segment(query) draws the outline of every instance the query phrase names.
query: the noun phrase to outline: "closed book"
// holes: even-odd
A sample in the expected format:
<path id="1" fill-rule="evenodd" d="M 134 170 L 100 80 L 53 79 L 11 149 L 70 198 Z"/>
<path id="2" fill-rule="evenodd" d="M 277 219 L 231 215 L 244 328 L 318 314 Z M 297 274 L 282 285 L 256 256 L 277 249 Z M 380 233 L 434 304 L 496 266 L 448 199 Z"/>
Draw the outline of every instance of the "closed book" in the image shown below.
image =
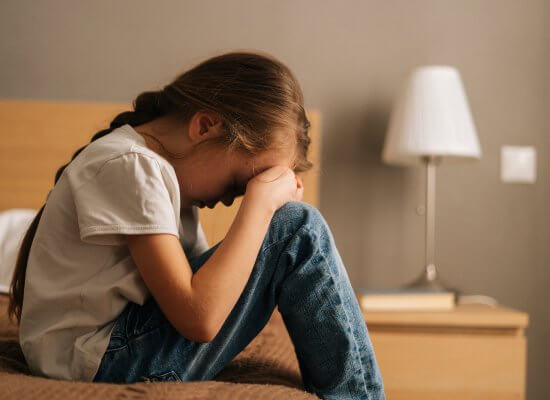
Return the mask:
<path id="1" fill-rule="evenodd" d="M 393 310 L 397 311 L 408 310 L 449 310 L 455 308 L 455 293 L 450 291 L 442 291 L 430 289 L 408 288 L 393 288 L 391 289 L 359 289 L 355 291 L 359 303 L 363 310 L 368 311 L 389 311 Z"/>

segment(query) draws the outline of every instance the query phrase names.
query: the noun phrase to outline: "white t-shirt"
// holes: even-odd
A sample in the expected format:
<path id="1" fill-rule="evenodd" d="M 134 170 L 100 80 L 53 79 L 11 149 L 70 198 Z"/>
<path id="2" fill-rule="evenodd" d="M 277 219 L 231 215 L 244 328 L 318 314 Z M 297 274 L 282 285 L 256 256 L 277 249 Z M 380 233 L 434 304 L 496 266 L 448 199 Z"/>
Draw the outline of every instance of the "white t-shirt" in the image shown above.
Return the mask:
<path id="1" fill-rule="evenodd" d="M 22 350 L 32 373 L 56 379 L 92 381 L 108 344 L 115 320 L 129 301 L 142 305 L 151 295 L 140 275 L 121 234 L 169 233 L 178 237 L 188 258 L 193 258 L 209 248 L 198 218 L 198 207 L 180 211 L 180 193 L 175 171 L 168 161 L 147 147 L 143 138 L 129 125 L 124 125 L 88 145 L 67 167 L 49 195 L 30 250 L 26 275 L 19 337 Z"/>

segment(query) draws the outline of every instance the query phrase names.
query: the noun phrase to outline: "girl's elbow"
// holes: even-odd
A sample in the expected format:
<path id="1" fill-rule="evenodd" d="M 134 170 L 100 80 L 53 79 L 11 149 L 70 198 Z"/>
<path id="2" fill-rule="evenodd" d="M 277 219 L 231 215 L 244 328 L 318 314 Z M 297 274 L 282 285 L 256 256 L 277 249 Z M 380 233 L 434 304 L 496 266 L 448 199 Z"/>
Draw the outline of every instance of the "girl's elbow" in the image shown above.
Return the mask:
<path id="1" fill-rule="evenodd" d="M 204 328 L 202 332 L 199 336 L 200 338 L 200 342 L 205 343 L 212 342 L 219 332 L 221 328 L 217 326 L 208 326 Z"/>
<path id="2" fill-rule="evenodd" d="M 207 313 L 202 312 L 200 313 L 195 309 L 196 312 L 185 314 L 194 316 L 192 325 L 186 324 L 187 326 L 184 325 L 186 320 L 188 323 L 190 320 L 186 318 L 185 321 L 180 321 L 180 327 L 178 330 L 181 335 L 193 341 L 201 343 L 207 343 L 212 341 L 221 328 L 209 318 L 204 317 Z"/>
<path id="3" fill-rule="evenodd" d="M 211 334 L 211 330 L 203 328 L 200 329 L 198 328 L 191 330 L 187 327 L 182 328 L 176 328 L 177 332 L 182 336 L 191 341 L 201 343 L 207 343 L 211 341 L 215 337 Z"/>

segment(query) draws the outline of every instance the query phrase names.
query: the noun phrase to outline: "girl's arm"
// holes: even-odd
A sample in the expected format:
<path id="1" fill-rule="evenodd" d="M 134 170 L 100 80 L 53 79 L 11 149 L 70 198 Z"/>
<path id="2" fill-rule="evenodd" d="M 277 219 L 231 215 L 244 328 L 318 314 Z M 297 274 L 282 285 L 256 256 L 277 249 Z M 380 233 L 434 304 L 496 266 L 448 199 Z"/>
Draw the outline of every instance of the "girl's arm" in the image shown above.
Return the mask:
<path id="1" fill-rule="evenodd" d="M 191 268 L 179 241 L 174 235 L 164 234 L 125 235 L 127 243 L 134 261 L 146 285 L 152 294 L 166 317 L 179 333 L 189 339 L 200 342 L 209 342 L 214 338 L 242 293 L 247 282 L 274 212 L 271 208 L 249 200 L 244 196 L 237 214 L 226 236 L 216 250 L 199 270 L 193 275 Z"/>
<path id="2" fill-rule="evenodd" d="M 201 303 L 201 307 L 208 316 L 205 320 L 207 327 L 206 331 L 208 341 L 212 340 L 217 334 L 237 302 L 247 283 L 272 218 L 274 211 L 256 202 L 250 201 L 244 196 L 237 214 L 226 236 L 216 250 L 199 270 L 192 276 L 192 288 Z"/>
<path id="3" fill-rule="evenodd" d="M 215 251 L 194 275 L 179 241 L 174 235 L 164 234 L 127 235 L 126 239 L 132 256 L 147 287 L 151 291 L 163 313 L 180 334 L 194 341 L 205 342 L 211 341 L 217 334 L 241 295 L 247 283 L 274 213 L 280 207 L 288 201 L 300 200 L 303 192 L 302 183 L 288 167 L 275 166 L 266 170 L 249 180 L 246 191 L 237 214 L 226 236 Z"/>

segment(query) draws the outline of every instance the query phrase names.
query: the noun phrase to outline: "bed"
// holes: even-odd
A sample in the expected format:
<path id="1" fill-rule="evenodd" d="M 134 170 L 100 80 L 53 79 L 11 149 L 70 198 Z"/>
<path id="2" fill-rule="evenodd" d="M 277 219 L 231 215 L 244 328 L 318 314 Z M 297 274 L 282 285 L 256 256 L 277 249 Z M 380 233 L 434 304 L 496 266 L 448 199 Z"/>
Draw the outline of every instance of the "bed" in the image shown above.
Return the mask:
<path id="1" fill-rule="evenodd" d="M 0 291 L 0 397 L 7 399 L 67 398 L 74 399 L 102 398 L 107 399 L 123 398 L 196 399 L 228 398 L 249 399 L 279 398 L 296 399 L 314 399 L 318 397 L 304 390 L 293 345 L 277 307 L 266 326 L 258 336 L 211 381 L 183 382 L 148 382 L 129 384 L 113 384 L 63 381 L 34 376 L 30 374 L 18 342 L 18 327 L 7 318 L 8 295 Z M 21 209 L 38 211 L 52 186 L 57 168 L 69 161 L 74 151 L 88 142 L 93 134 L 106 127 L 117 113 L 131 108 L 129 104 L 111 103 L 34 101 L 0 99 L 0 195 L 0 212 Z M 315 165 L 313 169 L 301 175 L 305 186 L 303 202 L 319 207 L 320 117 L 319 111 L 307 109 L 307 113 L 311 123 L 310 134 L 312 138 L 309 158 Z M 220 203 L 213 209 L 200 209 L 200 219 L 208 241 L 212 245 L 223 239 L 240 205 L 240 199 L 236 199 L 230 208 Z"/>

